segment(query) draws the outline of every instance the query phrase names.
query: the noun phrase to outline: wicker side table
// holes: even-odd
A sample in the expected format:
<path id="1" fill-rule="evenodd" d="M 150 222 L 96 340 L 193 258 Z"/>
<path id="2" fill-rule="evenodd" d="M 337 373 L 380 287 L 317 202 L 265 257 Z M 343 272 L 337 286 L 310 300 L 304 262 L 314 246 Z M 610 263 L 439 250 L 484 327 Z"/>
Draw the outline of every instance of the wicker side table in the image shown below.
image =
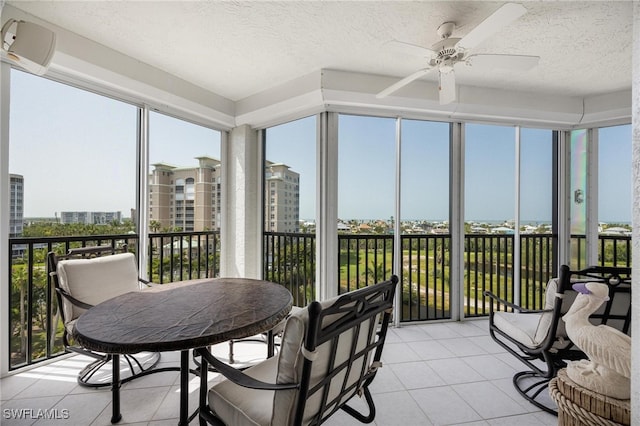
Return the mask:
<path id="1" fill-rule="evenodd" d="M 558 404 L 558 426 L 589 426 L 593 425 L 604 426 L 629 426 L 631 417 L 630 400 L 619 400 L 599 394 L 579 386 L 568 377 L 564 368 L 558 372 L 557 377 L 551 380 L 549 384 L 549 391 L 552 398 Z"/>

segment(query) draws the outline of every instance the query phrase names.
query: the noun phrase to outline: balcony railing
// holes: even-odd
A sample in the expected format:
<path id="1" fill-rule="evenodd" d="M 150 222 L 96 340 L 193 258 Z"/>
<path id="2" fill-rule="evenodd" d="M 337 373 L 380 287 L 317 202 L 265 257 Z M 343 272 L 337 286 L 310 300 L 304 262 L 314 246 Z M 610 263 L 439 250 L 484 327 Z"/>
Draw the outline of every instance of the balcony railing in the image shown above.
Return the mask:
<path id="1" fill-rule="evenodd" d="M 126 243 L 130 251 L 137 252 L 138 235 L 121 235 L 70 237 L 15 238 L 9 239 L 11 281 L 9 293 L 10 313 L 10 370 L 64 353 L 61 339 L 62 331 L 56 298 L 46 270 L 46 252 L 53 251 L 62 254 L 71 248 L 98 244 L 118 247 Z M 551 234 L 520 235 L 520 281 L 514 284 L 514 236 L 507 235 L 467 234 L 464 240 L 465 278 L 460 289 L 463 293 L 463 313 L 468 317 L 487 315 L 489 306 L 482 292 L 489 289 L 506 300 L 534 309 L 542 308 L 544 301 L 544 287 L 553 273 L 553 238 Z M 402 322 L 451 319 L 452 295 L 451 270 L 450 234 L 426 234 L 421 235 L 405 235 L 401 236 L 402 270 L 398 272 L 402 285 Z M 153 281 L 161 283 L 219 275 L 219 237 L 217 232 L 150 233 L 148 244 L 148 272 Z M 284 284 L 291 292 L 296 305 L 304 306 L 315 298 L 316 243 L 314 234 L 292 233 L 264 233 L 264 279 Z M 394 266 L 394 241 L 392 235 L 339 234 L 339 260 L 338 293 L 347 292 L 388 278 Z M 631 266 L 631 237 L 600 235 L 600 265 Z M 584 248 L 584 237 L 574 236 L 571 246 Z M 575 257 L 573 267 L 583 267 Z M 585 253 L 575 249 L 574 256 Z"/>
<path id="2" fill-rule="evenodd" d="M 554 238 L 551 234 L 520 234 L 520 276 L 518 284 L 514 283 L 514 236 L 509 234 L 466 234 L 464 241 L 464 253 L 463 312 L 466 317 L 485 316 L 489 311 L 489 301 L 482 293 L 488 289 L 505 300 L 532 309 L 541 309 L 544 305 L 544 288 L 553 274 Z M 450 246 L 451 236 L 447 234 L 402 235 L 402 269 L 399 273 L 402 285 L 402 322 L 451 319 Z M 338 292 L 342 293 L 383 280 L 391 274 L 394 260 L 393 235 L 338 234 L 339 264 Z M 304 281 L 305 295 L 313 294 L 309 287 L 313 281 L 315 252 L 313 235 L 265 233 L 265 278 L 297 289 Z M 630 266 L 631 258 L 630 237 L 601 235 L 599 247 L 599 264 L 612 266 Z M 584 247 L 584 236 L 572 236 L 572 245 Z M 298 297 L 295 304 L 303 306 L 312 299 Z M 572 267 L 584 267 L 578 259 L 572 259 Z"/>
<path id="3" fill-rule="evenodd" d="M 293 304 L 297 306 L 305 306 L 315 299 L 315 240 L 314 234 L 265 232 L 264 237 L 264 279 L 282 284 L 290 291 L 293 297 Z"/>
<path id="4" fill-rule="evenodd" d="M 134 234 L 91 236 L 9 238 L 9 250 L 11 254 L 9 262 L 10 278 L 9 294 L 10 312 L 10 344 L 8 349 L 10 357 L 10 370 L 41 361 L 64 353 L 62 341 L 62 325 L 56 297 L 51 278 L 47 275 L 46 256 L 48 252 L 53 251 L 59 254 L 64 254 L 71 248 L 98 245 L 109 245 L 113 247 L 120 247 L 126 243 L 130 252 L 137 252 L 138 236 Z M 155 282 L 160 283 L 199 278 L 219 276 L 219 232 L 179 232 L 181 233 L 150 234 L 148 244 L 149 249 L 148 268 L 149 277 Z"/>

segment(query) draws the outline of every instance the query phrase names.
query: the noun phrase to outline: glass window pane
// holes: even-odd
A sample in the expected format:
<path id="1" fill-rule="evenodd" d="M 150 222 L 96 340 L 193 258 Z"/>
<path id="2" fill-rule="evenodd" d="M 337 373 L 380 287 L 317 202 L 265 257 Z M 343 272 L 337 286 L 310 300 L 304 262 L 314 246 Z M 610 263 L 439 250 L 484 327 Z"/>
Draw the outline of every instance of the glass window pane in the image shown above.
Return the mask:
<path id="1" fill-rule="evenodd" d="M 315 299 L 315 266 L 316 192 L 316 117 L 312 116 L 266 129 L 265 134 L 264 219 L 264 275 L 266 279 L 282 284 L 292 292 L 295 306 L 305 306 Z"/>
<path id="2" fill-rule="evenodd" d="M 149 227 L 150 235 L 148 252 L 152 255 L 148 265 L 150 280 L 161 283 L 196 278 L 214 277 L 219 275 L 219 239 L 221 204 L 221 167 L 220 154 L 221 132 L 162 114 L 151 112 L 149 116 Z"/>
<path id="3" fill-rule="evenodd" d="M 369 231 L 377 233 L 390 233 L 393 229 L 392 225 L 395 201 L 395 119 L 371 117 L 339 115 L 339 154 L 338 166 L 339 182 L 338 217 L 346 224 L 356 226 L 365 224 L 370 227 Z"/>
<path id="4" fill-rule="evenodd" d="M 278 232 L 315 232 L 316 198 L 316 117 L 312 116 L 266 129 L 265 163 L 265 186 L 271 190 L 265 198 L 265 205 L 266 211 L 270 211 L 274 218 L 265 215 L 265 231 Z"/>
<path id="5" fill-rule="evenodd" d="M 544 129 L 521 129 L 520 164 L 520 218 L 521 226 L 527 227 L 521 230 L 526 233 L 535 231 L 539 233 L 549 232 L 552 219 L 553 181 L 552 159 L 553 149 L 553 131 Z"/>
<path id="6" fill-rule="evenodd" d="M 450 236 L 448 227 L 450 198 L 450 125 L 445 123 L 411 120 L 402 120 L 401 129 L 401 199 L 402 249 L 403 305 L 402 320 L 406 321 L 450 318 L 449 258 Z"/>
<path id="7" fill-rule="evenodd" d="M 587 191 L 588 143 L 588 131 L 584 129 L 570 131 L 570 231 L 571 235 L 570 250 L 570 267 L 573 269 L 580 269 L 587 266 L 586 251 L 586 217 L 588 197 Z"/>
<path id="8" fill-rule="evenodd" d="M 522 128 L 520 135 L 520 283 L 520 300 L 516 301 L 519 305 L 532 309 L 544 309 L 543 291 L 549 278 L 554 274 L 553 267 L 553 244 L 552 227 L 554 190 L 553 185 L 553 131 L 545 129 L 530 129 Z"/>
<path id="9" fill-rule="evenodd" d="M 136 206 L 136 145 L 137 107 L 19 71 L 11 72 L 10 173 L 23 176 L 24 215 L 31 222 L 58 222 L 64 224 L 78 223 L 91 225 L 114 221 L 120 222 L 130 218 Z M 85 234 L 88 230 L 76 225 L 70 232 L 75 235 Z M 27 233 L 40 232 L 31 227 Z"/>
<path id="10" fill-rule="evenodd" d="M 504 227 L 515 218 L 515 128 L 508 127 L 474 124 L 466 124 L 465 129 L 465 223 L 475 223 L 493 233 L 508 232 Z"/>
<path id="11" fill-rule="evenodd" d="M 466 316 L 487 315 L 490 301 L 483 295 L 484 291 L 489 290 L 507 300 L 513 301 L 513 252 L 516 186 L 515 182 L 515 128 L 489 125 L 469 124 L 465 127 L 465 255 L 464 312 Z"/>
<path id="12" fill-rule="evenodd" d="M 10 369 L 45 359 L 49 355 L 63 352 L 61 319 L 56 300 L 48 291 L 46 256 L 49 250 L 63 255 L 68 249 L 88 245 L 120 245 L 126 243 L 135 250 L 137 238 L 133 217 L 136 205 L 136 177 L 137 107 L 17 70 L 11 70 L 9 163 L 11 192 L 10 209 L 11 256 L 10 261 Z M 80 237 L 88 235 L 96 236 L 91 240 Z"/>
<path id="13" fill-rule="evenodd" d="M 220 221 L 220 132 L 182 120 L 162 114 L 151 112 L 149 118 L 150 198 L 150 227 L 152 232 L 163 231 L 183 231 L 187 232 L 213 230 L 219 231 Z"/>
<path id="14" fill-rule="evenodd" d="M 338 220 L 338 227 L 340 282 L 339 292 L 348 291 L 381 281 L 389 276 L 393 269 L 393 239 L 395 200 L 395 190 L 396 120 L 387 118 L 340 115 L 338 127 Z"/>
<path id="15" fill-rule="evenodd" d="M 598 219 L 600 223 L 600 240 L 599 249 L 600 263 L 609 266 L 631 266 L 631 229 L 632 201 L 632 141 L 630 124 L 599 129 L 598 145 L 599 149 L 598 182 Z"/>

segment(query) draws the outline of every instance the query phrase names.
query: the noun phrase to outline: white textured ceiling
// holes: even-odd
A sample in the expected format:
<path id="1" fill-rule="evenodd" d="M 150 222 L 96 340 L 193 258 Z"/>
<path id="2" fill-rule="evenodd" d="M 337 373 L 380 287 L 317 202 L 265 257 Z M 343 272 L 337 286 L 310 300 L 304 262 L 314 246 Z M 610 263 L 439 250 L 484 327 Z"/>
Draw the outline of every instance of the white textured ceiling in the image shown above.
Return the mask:
<path id="1" fill-rule="evenodd" d="M 458 24 L 453 36 L 462 36 L 505 3 L 477 1 L 358 1 L 354 2 L 310 1 L 269 2 L 251 1 L 6 1 L 12 6 L 139 60 L 232 100 L 237 100 L 320 69 L 331 69 L 391 76 L 401 78 L 425 66 L 425 59 L 398 51 L 385 43 L 394 39 L 430 47 L 438 39 L 436 28 L 447 20 Z M 570 96 L 597 95 L 631 88 L 631 57 L 633 5 L 631 1 L 524 1 L 528 13 L 475 48 L 474 53 L 537 55 L 542 59 L 535 69 L 522 73 L 480 70 L 466 67 L 456 68 L 458 83 L 467 85 Z M 422 78 L 426 81 L 435 81 L 436 73 Z"/>

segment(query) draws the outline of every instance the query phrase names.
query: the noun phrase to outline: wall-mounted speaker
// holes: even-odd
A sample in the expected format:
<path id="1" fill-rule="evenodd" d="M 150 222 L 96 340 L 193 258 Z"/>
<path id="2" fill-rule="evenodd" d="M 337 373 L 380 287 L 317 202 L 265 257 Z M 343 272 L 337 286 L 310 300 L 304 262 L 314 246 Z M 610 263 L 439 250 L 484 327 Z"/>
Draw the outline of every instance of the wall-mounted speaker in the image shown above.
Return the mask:
<path id="1" fill-rule="evenodd" d="M 26 70 L 37 75 L 41 75 L 46 72 L 55 51 L 56 39 L 55 32 L 34 23 L 11 19 L 5 23 L 2 29 L 2 50 L 6 58 Z"/>

